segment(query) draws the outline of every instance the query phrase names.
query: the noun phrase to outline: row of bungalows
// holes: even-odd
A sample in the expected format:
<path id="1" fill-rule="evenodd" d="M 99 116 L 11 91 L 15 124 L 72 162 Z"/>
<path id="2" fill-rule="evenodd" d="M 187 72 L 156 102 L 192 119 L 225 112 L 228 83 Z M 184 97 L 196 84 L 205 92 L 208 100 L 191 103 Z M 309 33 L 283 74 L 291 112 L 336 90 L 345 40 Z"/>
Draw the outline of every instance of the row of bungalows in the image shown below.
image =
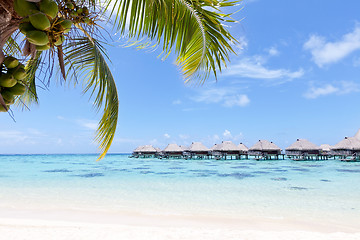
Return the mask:
<path id="1" fill-rule="evenodd" d="M 175 143 L 169 144 L 162 150 L 149 145 L 140 146 L 133 151 L 132 157 L 141 157 L 145 158 L 149 157 L 168 158 L 202 159 L 208 159 L 212 158 L 217 159 L 248 159 L 249 156 L 256 160 L 272 160 L 285 159 L 285 156 L 293 160 L 324 160 L 334 158 L 344 161 L 360 161 L 360 129 L 354 137 L 346 137 L 336 144 L 332 146 L 325 144 L 318 146 L 311 142 L 305 139 L 297 139 L 295 142 L 285 149 L 284 154 L 282 151 L 275 143 L 265 140 L 260 140 L 253 145 L 252 147 L 248 148 L 243 144 L 241 143 L 237 145 L 230 141 L 224 141 L 220 144 L 216 144 L 210 148 L 208 148 L 200 142 L 193 142 L 189 147 L 176 145 Z"/>

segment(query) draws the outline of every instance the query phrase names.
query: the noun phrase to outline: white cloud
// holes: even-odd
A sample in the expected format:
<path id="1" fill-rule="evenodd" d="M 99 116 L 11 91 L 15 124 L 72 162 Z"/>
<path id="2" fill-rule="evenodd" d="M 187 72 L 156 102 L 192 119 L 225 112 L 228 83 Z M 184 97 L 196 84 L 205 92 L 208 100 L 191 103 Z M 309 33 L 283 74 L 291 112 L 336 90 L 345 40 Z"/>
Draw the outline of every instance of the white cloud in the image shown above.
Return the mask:
<path id="1" fill-rule="evenodd" d="M 179 138 L 183 140 L 189 139 L 189 135 L 183 134 L 179 134 Z"/>
<path id="2" fill-rule="evenodd" d="M 360 90 L 359 85 L 355 83 L 343 81 L 338 84 L 334 86 L 334 84 L 327 84 L 319 87 L 311 86 L 308 90 L 304 95 L 304 97 L 310 99 L 314 99 L 319 97 L 333 94 L 340 95 L 348 94 L 354 92 L 359 92 Z"/>
<path id="3" fill-rule="evenodd" d="M 268 49 L 268 52 L 270 56 L 275 56 L 279 55 L 279 51 L 274 47 L 270 47 L 272 48 Z"/>
<path id="4" fill-rule="evenodd" d="M 97 122 L 93 120 L 84 119 L 80 119 L 76 121 L 78 122 L 77 123 L 81 126 L 88 129 L 93 130 L 93 131 L 97 129 L 98 125 L 98 122 Z"/>
<path id="5" fill-rule="evenodd" d="M 168 139 L 170 138 L 170 135 L 167 133 L 166 132 L 163 136 Z"/>
<path id="6" fill-rule="evenodd" d="M 0 137 L 2 140 L 2 144 L 12 142 L 10 143 L 17 142 L 23 142 L 28 139 L 29 139 L 29 136 L 23 132 L 17 131 L 1 131 L 0 133 Z"/>
<path id="7" fill-rule="evenodd" d="M 212 88 L 210 89 L 200 90 L 196 96 L 191 98 L 192 100 L 197 102 L 214 103 L 219 103 L 226 107 L 240 106 L 241 107 L 247 106 L 250 102 L 250 100 L 247 95 L 237 93 L 236 89 L 232 88 Z"/>
<path id="8" fill-rule="evenodd" d="M 178 99 L 179 100 L 174 100 L 172 103 L 172 104 L 177 105 L 181 104 L 182 102 L 182 101 Z"/>
<path id="9" fill-rule="evenodd" d="M 310 36 L 309 40 L 304 44 L 304 49 L 311 51 L 313 61 L 320 67 L 322 67 L 325 65 L 338 62 L 352 53 L 357 50 L 360 50 L 360 27 L 355 27 L 354 31 L 346 34 L 342 36 L 341 40 L 332 42 L 326 42 L 325 38 L 320 36 L 314 35 Z"/>
<path id="10" fill-rule="evenodd" d="M 285 69 L 269 69 L 264 66 L 264 58 L 257 56 L 249 58 L 244 58 L 237 63 L 233 65 L 229 65 L 227 69 L 223 73 L 224 76 L 234 76 L 243 78 L 244 77 L 248 78 L 261 79 L 293 79 L 302 77 L 304 75 L 304 71 L 301 68 L 297 71 L 292 71 Z"/>
<path id="11" fill-rule="evenodd" d="M 232 137 L 231 132 L 229 130 L 225 130 L 223 134 L 224 137 L 227 138 Z"/>
<path id="12" fill-rule="evenodd" d="M 234 96 L 226 97 L 225 96 L 223 105 L 227 107 L 238 106 L 242 107 L 247 106 L 250 102 L 250 100 L 247 95 L 236 95 Z"/>

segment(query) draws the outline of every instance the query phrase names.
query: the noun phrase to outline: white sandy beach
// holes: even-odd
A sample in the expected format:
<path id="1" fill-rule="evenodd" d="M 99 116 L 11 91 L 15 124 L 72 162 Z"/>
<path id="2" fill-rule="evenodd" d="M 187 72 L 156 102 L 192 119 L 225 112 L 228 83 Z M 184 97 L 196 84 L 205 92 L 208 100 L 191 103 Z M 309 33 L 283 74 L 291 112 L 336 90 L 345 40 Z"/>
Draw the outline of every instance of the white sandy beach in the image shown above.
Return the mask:
<path id="1" fill-rule="evenodd" d="M 135 213 L 118 213 L 114 214 L 102 212 L 84 212 L 71 210 L 57 211 L 52 211 L 9 209 L 1 209 L 0 220 L 0 239 L 9 240 L 46 239 L 57 240 L 84 239 L 88 240 L 129 239 L 225 239 L 244 239 L 249 240 L 278 239 L 295 240 L 299 239 L 340 240 L 351 240 L 360 239 L 360 233 L 356 226 L 341 225 L 335 226 L 328 223 L 314 222 L 305 222 L 281 219 L 234 219 L 218 217 L 184 216 L 160 216 L 142 215 Z"/>

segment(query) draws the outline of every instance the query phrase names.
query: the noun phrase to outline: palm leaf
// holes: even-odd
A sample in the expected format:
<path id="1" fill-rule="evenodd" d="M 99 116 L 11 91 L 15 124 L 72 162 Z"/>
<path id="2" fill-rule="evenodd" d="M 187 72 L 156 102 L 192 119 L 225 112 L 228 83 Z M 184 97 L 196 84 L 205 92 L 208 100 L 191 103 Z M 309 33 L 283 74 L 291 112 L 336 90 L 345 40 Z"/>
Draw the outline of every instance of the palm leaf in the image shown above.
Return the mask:
<path id="1" fill-rule="evenodd" d="M 202 1 L 198 0 L 107 0 L 107 8 L 110 8 L 110 3 L 115 4 L 111 11 L 110 17 L 114 17 L 117 30 L 123 34 L 127 34 L 129 38 L 137 40 L 147 37 L 151 40 L 162 46 L 164 57 L 168 56 L 173 49 L 177 57 L 177 63 L 182 69 L 184 77 L 188 81 L 194 78 L 199 79 L 201 83 L 208 78 L 210 71 L 216 76 L 229 59 L 229 52 L 235 53 L 230 43 L 238 41 L 223 27 L 224 23 L 233 21 L 228 14 L 223 14 L 220 10 L 221 7 L 234 6 L 238 1 L 220 0 L 206 0 Z M 142 46 L 148 46 L 147 44 L 143 45 L 137 41 L 133 42 Z"/>
<path id="2" fill-rule="evenodd" d="M 22 80 L 25 86 L 27 87 L 25 93 L 19 97 L 16 103 L 19 106 L 23 106 L 21 107 L 26 108 L 32 104 L 38 104 L 38 99 L 36 85 L 36 73 L 40 66 L 42 60 L 41 56 L 41 52 L 37 52 L 35 58 L 30 58 L 26 64 L 25 69 L 27 74 L 24 80 Z"/>
<path id="3" fill-rule="evenodd" d="M 118 109 L 119 105 L 117 91 L 115 81 L 105 59 L 106 56 L 105 51 L 100 42 L 88 36 L 75 38 L 63 47 L 65 64 L 68 70 L 76 72 L 76 76 L 85 79 L 85 85 L 84 92 L 91 91 L 91 96 L 95 97 L 94 103 L 97 110 L 103 109 L 103 115 L 99 123 L 97 131 L 96 138 L 100 143 L 101 154 L 98 159 L 103 158 L 106 154 L 110 147 L 114 137 L 116 129 L 118 116 Z"/>

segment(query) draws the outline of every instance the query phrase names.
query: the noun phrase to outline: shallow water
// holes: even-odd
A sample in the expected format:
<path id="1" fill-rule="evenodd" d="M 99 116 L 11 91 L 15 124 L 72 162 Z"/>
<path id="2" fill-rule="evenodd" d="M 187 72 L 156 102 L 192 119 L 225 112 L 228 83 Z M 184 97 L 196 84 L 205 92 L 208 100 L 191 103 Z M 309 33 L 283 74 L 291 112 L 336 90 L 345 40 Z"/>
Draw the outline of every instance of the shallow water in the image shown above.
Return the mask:
<path id="1" fill-rule="evenodd" d="M 1 155 L 0 160 L 0 208 L 10 208 L 70 210 L 75 209 L 82 210 L 120 212 L 130 211 L 148 214 L 171 215 L 206 215 L 233 217 L 244 217 L 248 216 L 275 219 L 291 218 L 313 221 L 324 219 L 333 221 L 352 222 L 359 220 L 360 212 L 360 163 L 353 162 L 349 163 L 336 160 L 295 162 L 290 160 L 265 161 L 245 160 L 186 160 L 142 159 L 128 158 L 128 155 L 109 155 L 102 161 L 96 162 L 97 155 Z"/>

